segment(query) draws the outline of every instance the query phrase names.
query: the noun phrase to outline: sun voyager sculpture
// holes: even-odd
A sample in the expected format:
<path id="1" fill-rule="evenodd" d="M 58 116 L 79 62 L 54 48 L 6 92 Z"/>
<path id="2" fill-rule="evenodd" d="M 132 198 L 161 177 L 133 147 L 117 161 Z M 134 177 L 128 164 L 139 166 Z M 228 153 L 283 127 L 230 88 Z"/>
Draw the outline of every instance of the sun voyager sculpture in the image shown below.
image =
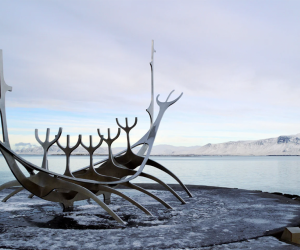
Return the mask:
<path id="1" fill-rule="evenodd" d="M 152 49 L 150 66 L 151 68 L 151 101 L 147 111 L 150 117 L 151 127 L 140 140 L 133 144 L 130 141 L 130 131 L 137 125 L 137 117 L 131 127 L 126 117 L 125 124 L 116 119 L 118 130 L 117 135 L 111 138 L 110 128 L 106 139 L 97 129 L 101 141 L 93 147 L 91 135 L 89 145 L 85 145 L 81 139 L 81 135 L 78 136 L 78 141 L 74 146 L 70 146 L 69 135 L 67 135 L 67 142 L 64 148 L 59 141 L 62 132 L 62 128 L 59 129 L 58 133 L 52 141 L 49 141 L 50 129 L 47 129 L 45 142 L 40 140 L 37 128 L 35 132 L 36 139 L 42 147 L 44 152 L 43 159 L 41 167 L 34 165 L 17 154 L 12 150 L 9 141 L 6 116 L 5 101 L 5 95 L 7 91 L 12 91 L 12 88 L 5 83 L 3 75 L 3 65 L 2 50 L 0 50 L 0 110 L 3 140 L 0 144 L 0 150 L 6 161 L 16 180 L 8 182 L 0 186 L 0 191 L 6 188 L 15 187 L 14 191 L 1 201 L 5 202 L 11 197 L 24 189 L 28 190 L 32 194 L 28 197 L 36 196 L 45 200 L 60 203 L 63 207 L 65 211 L 72 208 L 74 202 L 82 200 L 91 199 L 97 203 L 117 221 L 122 224 L 126 224 L 113 210 L 109 208 L 111 194 L 117 195 L 125 199 L 148 215 L 153 215 L 146 208 L 115 188 L 123 186 L 134 189 L 147 195 L 156 200 L 168 209 L 172 209 L 172 207 L 157 196 L 145 189 L 130 182 L 140 176 L 150 179 L 160 184 L 167 190 L 173 194 L 183 205 L 185 202 L 170 186 L 154 176 L 143 172 L 146 166 L 156 168 L 168 174 L 177 181 L 190 197 L 193 196 L 178 177 L 165 167 L 150 158 L 151 151 L 155 140 L 160 123 L 164 114 L 167 109 L 181 98 L 182 94 L 172 101 L 169 101 L 172 91 L 165 102 L 159 100 L 159 94 L 156 98 L 156 102 L 159 107 L 159 113 L 154 121 L 154 94 L 153 71 L 154 42 L 152 40 Z M 48 149 L 56 143 L 64 153 L 66 158 L 65 174 L 59 174 L 51 171 L 48 167 L 47 159 Z M 90 165 L 83 168 L 72 172 L 70 166 L 70 161 L 71 153 L 80 145 L 86 149 L 90 158 Z M 122 129 L 127 135 L 127 149 L 117 154 L 112 154 L 112 144 L 119 136 Z M 108 147 L 108 159 L 93 163 L 93 155 L 96 149 L 102 145 L 104 140 Z M 27 172 L 27 176 L 23 173 L 17 163 L 25 167 Z M 131 149 L 142 145 L 142 146 L 136 155 Z M 98 196 L 103 194 L 103 202 Z"/>

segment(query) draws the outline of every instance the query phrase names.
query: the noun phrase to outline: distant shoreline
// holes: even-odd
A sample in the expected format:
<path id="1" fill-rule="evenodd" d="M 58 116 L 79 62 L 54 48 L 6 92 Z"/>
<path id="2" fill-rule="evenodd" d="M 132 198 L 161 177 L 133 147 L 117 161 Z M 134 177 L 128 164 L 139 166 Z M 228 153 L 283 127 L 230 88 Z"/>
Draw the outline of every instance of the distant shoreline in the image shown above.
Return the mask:
<path id="1" fill-rule="evenodd" d="M 190 154 L 192 155 L 151 155 L 153 158 L 153 156 L 156 157 L 213 157 L 211 156 L 218 157 L 233 157 L 231 156 L 240 157 L 258 157 L 263 156 L 267 157 L 272 156 L 282 156 L 286 157 L 293 156 L 300 156 L 300 155 L 196 155 Z M 18 155 L 25 156 L 44 156 L 41 154 L 20 154 Z M 65 154 L 48 154 L 48 156 L 65 156 Z M 108 157 L 108 154 L 94 154 L 94 156 L 101 156 Z M 90 156 L 87 154 L 75 154 L 71 156 Z"/>
<path id="2" fill-rule="evenodd" d="M 172 157 L 206 157 L 244 156 L 300 156 L 300 132 L 299 134 L 287 136 L 280 136 L 275 138 L 271 138 L 252 141 L 231 141 L 222 143 L 212 144 L 211 143 L 201 146 L 176 146 L 165 144 L 154 145 L 151 152 L 151 156 Z M 21 145 L 15 144 L 16 148 L 15 149 L 16 153 L 27 155 L 38 155 L 43 154 L 43 150 L 40 146 L 36 146 L 35 144 L 21 143 Z M 62 150 L 57 145 L 53 145 L 49 151 L 48 150 L 49 155 L 57 155 L 64 154 Z M 108 152 L 108 148 L 104 147 L 96 150 L 94 155 L 103 156 L 107 156 Z M 86 155 L 88 152 L 80 145 L 73 153 L 77 155 Z M 126 151 L 127 147 L 114 147 L 112 152 L 117 152 Z M 134 152 L 137 152 L 138 148 L 134 148 Z"/>

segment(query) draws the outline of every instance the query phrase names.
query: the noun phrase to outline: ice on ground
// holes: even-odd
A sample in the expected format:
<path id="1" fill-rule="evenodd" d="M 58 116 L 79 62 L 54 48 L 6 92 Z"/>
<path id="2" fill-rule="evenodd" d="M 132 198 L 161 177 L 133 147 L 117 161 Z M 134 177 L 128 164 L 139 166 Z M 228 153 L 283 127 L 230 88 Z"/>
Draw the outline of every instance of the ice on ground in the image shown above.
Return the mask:
<path id="1" fill-rule="evenodd" d="M 275 249 L 293 249 L 291 245 L 283 243 L 272 237 L 264 237 L 267 231 L 287 226 L 299 220 L 300 202 L 288 198 L 259 192 L 255 194 L 240 190 L 232 189 L 205 190 L 199 189 L 192 190 L 194 198 L 189 198 L 185 192 L 179 190 L 178 194 L 188 201 L 184 206 L 170 193 L 166 191 L 152 191 L 174 208 L 168 209 L 154 199 L 136 191 L 120 190 L 147 208 L 154 216 L 148 216 L 125 200 L 116 196 L 112 196 L 112 205 L 108 205 L 128 224 L 126 226 L 120 225 L 107 213 L 94 202 L 90 203 L 83 201 L 75 203 L 74 211 L 63 213 L 59 205 L 36 198 L 28 199 L 28 193 L 22 192 L 12 198 L 6 203 L 0 203 L 0 248 L 39 249 L 158 249 L 166 248 L 171 249 L 260 249 L 270 249 L 261 247 L 271 246 Z M 5 190 L 0 193 L 0 199 L 10 192 Z M 256 237 L 261 237 L 255 240 L 244 240 Z"/>
<path id="2" fill-rule="evenodd" d="M 199 248 L 197 249 L 204 250 L 222 250 L 243 249 L 248 250 L 246 249 L 257 250 L 265 250 L 269 249 L 278 250 L 297 250 L 300 248 L 299 247 L 285 243 L 280 241 L 274 237 L 259 237 L 261 238 L 250 240 L 233 243 L 219 245 L 215 246 Z"/>

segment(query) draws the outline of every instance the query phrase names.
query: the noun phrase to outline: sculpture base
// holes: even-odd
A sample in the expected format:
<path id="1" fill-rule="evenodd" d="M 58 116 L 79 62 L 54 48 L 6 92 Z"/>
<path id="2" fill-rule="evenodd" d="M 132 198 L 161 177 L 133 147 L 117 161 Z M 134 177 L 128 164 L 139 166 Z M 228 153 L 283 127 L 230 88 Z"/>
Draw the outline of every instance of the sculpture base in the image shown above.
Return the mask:
<path id="1" fill-rule="evenodd" d="M 150 190 L 173 207 L 172 211 L 167 209 L 153 199 L 136 191 L 125 189 L 120 190 L 146 207 L 153 215 L 152 217 L 146 215 L 140 210 L 119 197 L 112 195 L 110 207 L 126 222 L 127 226 L 122 226 L 114 220 L 94 202 L 90 203 L 87 201 L 75 202 L 73 211 L 63 213 L 59 204 L 45 201 L 35 197 L 28 199 L 28 192 L 23 191 L 4 203 L 0 203 L 0 248 L 48 249 L 50 245 L 53 249 L 117 249 L 170 248 L 237 249 L 249 246 L 253 249 L 268 249 L 272 244 L 277 249 L 299 249 L 298 247 L 282 242 L 271 236 L 278 233 L 279 238 L 284 228 L 290 226 L 300 226 L 300 202 L 283 196 L 254 191 L 200 186 L 188 186 L 194 197 L 190 199 L 184 191 L 178 191 L 188 204 L 182 205 L 171 193 L 161 190 Z M 158 189 L 158 185 L 151 184 L 139 184 L 148 188 Z M 4 198 L 12 189 L 0 192 L 0 199 Z M 180 186 L 172 185 L 176 189 L 180 190 Z"/>

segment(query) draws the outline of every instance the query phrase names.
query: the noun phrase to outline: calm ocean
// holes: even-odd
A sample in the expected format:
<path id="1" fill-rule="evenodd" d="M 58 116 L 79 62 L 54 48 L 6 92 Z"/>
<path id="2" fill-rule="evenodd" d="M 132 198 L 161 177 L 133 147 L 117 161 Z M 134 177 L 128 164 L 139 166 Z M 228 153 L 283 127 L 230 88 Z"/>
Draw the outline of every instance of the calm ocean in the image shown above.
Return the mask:
<path id="1" fill-rule="evenodd" d="M 154 160 L 165 166 L 178 176 L 185 184 L 205 185 L 246 189 L 253 190 L 260 190 L 270 192 L 279 192 L 300 195 L 300 157 L 294 156 L 227 156 L 179 157 L 165 157 L 150 157 Z M 63 174 L 65 166 L 65 156 L 49 156 L 49 170 Z M 0 184 L 15 179 L 6 164 L 4 158 L 0 155 Z M 88 156 L 71 156 L 72 171 L 88 165 L 89 161 Z M 168 183 L 176 183 L 173 179 L 166 174 L 147 165 L 144 171 L 153 175 Z M 39 166 L 40 166 L 42 161 L 42 156 L 27 156 L 22 157 Z M 151 182 L 153 181 L 140 177 L 135 182 Z M 95 162 L 105 158 L 101 156 L 95 156 Z"/>

